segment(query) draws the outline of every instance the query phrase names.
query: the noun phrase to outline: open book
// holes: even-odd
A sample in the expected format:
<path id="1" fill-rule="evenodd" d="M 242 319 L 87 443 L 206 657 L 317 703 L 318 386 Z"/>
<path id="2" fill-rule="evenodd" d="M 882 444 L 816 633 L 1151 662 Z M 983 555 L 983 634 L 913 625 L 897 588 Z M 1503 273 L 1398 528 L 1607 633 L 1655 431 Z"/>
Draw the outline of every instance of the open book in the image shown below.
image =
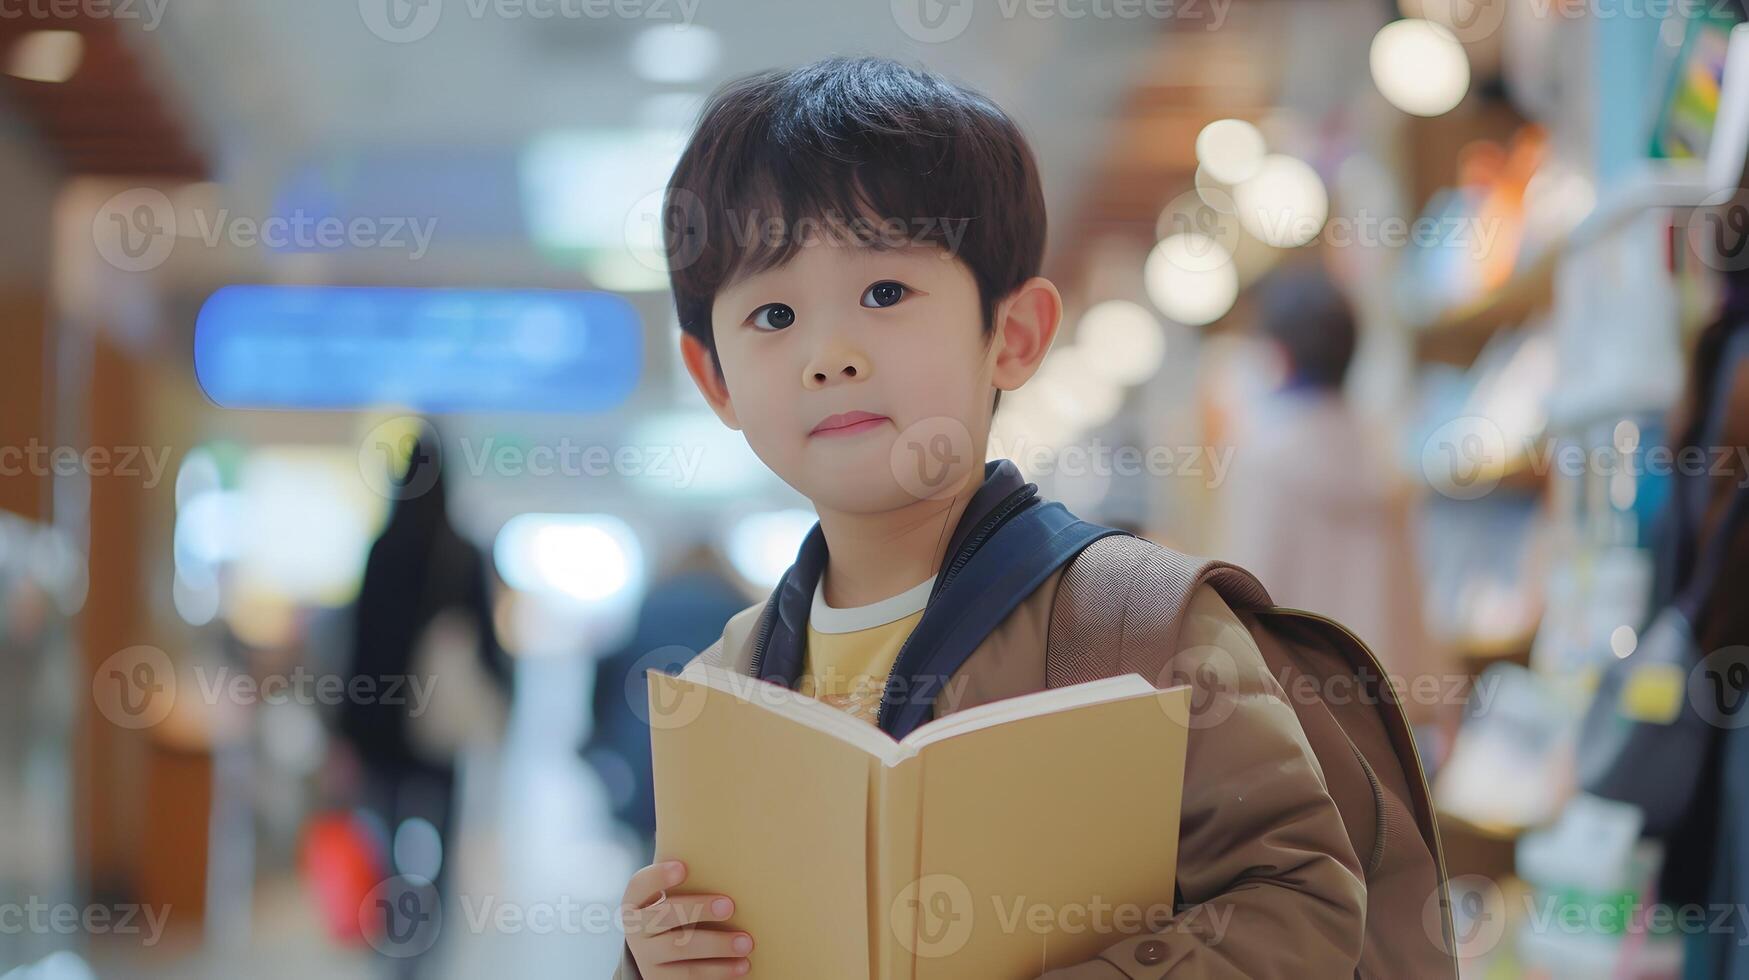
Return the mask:
<path id="1" fill-rule="evenodd" d="M 969 977 L 1018 980 L 1088 959 L 1125 936 L 1161 929 L 1172 913 L 1190 688 L 1158 690 L 1136 673 L 995 701 L 946 715 L 895 741 L 871 724 L 785 687 L 694 662 L 677 676 L 648 671 L 657 823 L 656 860 L 681 859 L 689 865 L 686 893 L 722 892 L 737 901 L 729 925 L 754 935 L 750 977 L 915 980 Z"/>

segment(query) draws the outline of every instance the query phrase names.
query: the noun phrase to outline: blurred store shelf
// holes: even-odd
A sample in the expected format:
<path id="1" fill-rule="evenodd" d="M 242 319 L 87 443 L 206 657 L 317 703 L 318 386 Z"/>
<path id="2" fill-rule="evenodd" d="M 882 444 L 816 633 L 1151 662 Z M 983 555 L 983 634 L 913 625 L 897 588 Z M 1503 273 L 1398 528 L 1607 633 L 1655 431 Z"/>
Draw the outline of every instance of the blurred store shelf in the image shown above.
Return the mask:
<path id="1" fill-rule="evenodd" d="M 1467 367 L 1498 331 L 1518 326 L 1553 305 L 1555 273 L 1565 257 L 1598 242 L 1648 210 L 1660 208 L 1691 208 L 1721 202 L 1726 189 L 1710 186 L 1702 168 L 1689 162 L 1660 161 L 1658 168 L 1647 167 L 1609 192 L 1577 226 L 1520 263 L 1516 272 L 1498 287 L 1426 319 L 1409 319 L 1419 361 Z"/>

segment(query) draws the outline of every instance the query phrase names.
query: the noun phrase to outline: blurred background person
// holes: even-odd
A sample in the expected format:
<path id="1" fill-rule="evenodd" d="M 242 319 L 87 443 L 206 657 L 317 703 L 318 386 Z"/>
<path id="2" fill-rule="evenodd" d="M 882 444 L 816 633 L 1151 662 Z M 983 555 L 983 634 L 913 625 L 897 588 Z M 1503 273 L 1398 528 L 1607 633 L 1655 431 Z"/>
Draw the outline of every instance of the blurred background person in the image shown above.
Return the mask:
<path id="1" fill-rule="evenodd" d="M 501 734 L 512 688 L 513 668 L 494 631 L 487 570 L 483 555 L 451 525 L 436 435 L 426 435 L 413 445 L 386 525 L 370 548 L 355 608 L 350 660 L 345 672 L 348 689 L 377 692 L 374 696 L 345 698 L 339 714 L 339 727 L 359 761 L 364 804 L 381 821 L 385 878 L 406 877 L 409 887 L 391 886 L 388 915 L 398 914 L 398 902 L 444 901 L 455 855 L 457 758 L 472 740 L 490 740 Z M 394 960 L 408 974 L 426 960 L 416 954 Z M 388 928 L 387 943 L 398 942 L 396 929 Z M 430 892 L 420 889 L 420 879 L 431 883 Z"/>
<path id="2" fill-rule="evenodd" d="M 1256 573 L 1276 603 L 1314 611 L 1342 622 L 1366 642 L 1389 672 L 1405 681 L 1444 670 L 1443 658 L 1424 627 L 1421 586 L 1410 522 L 1412 488 L 1399 476 L 1384 432 L 1351 404 L 1342 391 L 1359 341 L 1353 308 L 1318 261 L 1302 257 L 1275 269 L 1256 288 L 1252 335 L 1263 344 L 1279 382 L 1267 397 L 1240 418 L 1228 484 L 1221 502 L 1225 549 L 1222 556 Z M 1411 723 L 1422 726 L 1435 722 L 1435 706 L 1404 696 Z"/>
<path id="3" fill-rule="evenodd" d="M 581 750 L 607 788 L 615 818 L 636 834 L 640 855 L 653 856 L 655 820 L 649 732 L 646 669 L 674 672 L 720 637 L 727 621 L 752 601 L 725 568 L 719 551 L 700 541 L 683 552 L 668 572 L 653 581 L 638 610 L 632 636 L 616 650 L 597 660 L 592 693 L 592 728 Z"/>
<path id="4" fill-rule="evenodd" d="M 1659 558 L 1651 608 L 1664 608 L 1710 563 L 1705 574 L 1716 576 L 1692 626 L 1700 655 L 1718 654 L 1719 671 L 1730 670 L 1733 650 L 1749 652 L 1749 586 L 1749 455 L 1749 275 L 1739 270 L 1729 278 L 1722 314 L 1699 338 L 1690 370 L 1689 383 L 1671 425 L 1680 451 L 1699 450 L 1705 459 L 1723 461 L 1718 468 L 1678 476 L 1658 525 L 1655 546 Z M 1668 850 L 1659 893 L 1664 901 L 1721 908 L 1749 908 L 1749 851 L 1743 843 L 1743 829 L 1749 826 L 1749 736 L 1739 727 L 1712 727 L 1698 787 L 1682 825 L 1664 835 Z M 1742 980 L 1749 977 L 1749 960 L 1737 929 L 1701 931 L 1687 936 L 1686 980 Z M 1734 714 L 1749 709 L 1738 702 Z"/>

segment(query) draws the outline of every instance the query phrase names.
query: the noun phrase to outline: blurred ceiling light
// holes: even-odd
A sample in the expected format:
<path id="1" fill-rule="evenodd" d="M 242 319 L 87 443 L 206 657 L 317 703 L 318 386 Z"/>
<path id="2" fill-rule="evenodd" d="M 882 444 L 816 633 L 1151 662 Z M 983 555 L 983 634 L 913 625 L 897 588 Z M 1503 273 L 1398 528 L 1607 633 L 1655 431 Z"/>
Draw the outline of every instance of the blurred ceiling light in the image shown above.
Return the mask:
<path id="1" fill-rule="evenodd" d="M 1195 151 L 1201 166 L 1214 179 L 1227 184 L 1236 184 L 1252 176 L 1264 159 L 1266 148 L 1262 134 L 1254 125 L 1243 120 L 1229 118 L 1211 122 L 1200 131 L 1195 141 Z"/>
<path id="2" fill-rule="evenodd" d="M 184 457 L 177 470 L 174 492 L 175 504 L 179 509 L 196 497 L 221 489 L 222 483 L 221 475 L 216 458 L 210 449 L 204 445 L 195 447 Z"/>
<path id="3" fill-rule="evenodd" d="M 670 288 L 670 279 L 664 268 L 665 258 L 659 250 L 628 247 L 624 249 L 604 249 L 587 253 L 582 260 L 583 272 L 592 288 L 618 293 L 663 292 Z"/>
<path id="4" fill-rule="evenodd" d="M 783 574 L 794 562 L 802 542 L 817 520 L 816 514 L 806 510 L 796 508 L 755 513 L 742 518 L 730 528 L 725 545 L 726 554 L 732 566 L 747 581 L 762 588 L 774 587 Z"/>
<path id="5" fill-rule="evenodd" d="M 529 513 L 516 516 L 507 521 L 494 539 L 494 563 L 506 583 L 515 588 L 541 594 L 561 596 L 589 604 L 610 599 L 632 587 L 642 576 L 643 551 L 634 532 L 624 521 L 607 514 L 548 514 Z"/>
<path id="6" fill-rule="evenodd" d="M 256 448 L 243 462 L 239 481 L 240 515 L 219 518 L 220 525 L 233 521 L 241 536 L 235 541 L 241 593 L 264 593 L 276 600 L 336 606 L 350 598 L 358 583 L 371 542 L 371 523 L 382 501 L 359 476 L 357 454 L 337 448 L 296 446 Z"/>
<path id="7" fill-rule="evenodd" d="M 1395 107 L 1410 114 L 1428 117 L 1437 116 L 1449 111 L 1461 102 L 1468 89 L 1471 75 L 1468 57 L 1462 45 L 1448 28 L 1428 20 L 1411 18 L 1392 22 L 1381 28 L 1372 40 L 1369 58 L 1372 77 L 1381 94 Z"/>
<path id="8" fill-rule="evenodd" d="M 661 83 L 683 83 L 697 81 L 709 75 L 720 60 L 721 40 L 714 30 L 694 25 L 656 26 L 645 29 L 633 42 L 630 53 L 633 68 L 639 76 L 649 81 Z"/>
<path id="9" fill-rule="evenodd" d="M 533 139 L 520 156 L 519 173 L 525 221 L 536 243 L 546 248 L 619 250 L 659 248 L 660 195 L 681 154 L 685 130 L 660 128 L 637 130 L 594 130 L 545 133 Z"/>
<path id="10" fill-rule="evenodd" d="M 1144 281 L 1150 299 L 1161 312 L 1171 319 L 1186 326 L 1200 326 L 1220 318 L 1234 305 L 1238 291 L 1237 275 L 1231 255 L 1218 241 L 1206 235 L 1188 232 L 1173 235 L 1161 240 L 1148 255 L 1144 267 Z"/>
<path id="11" fill-rule="evenodd" d="M 1076 345 L 1086 351 L 1086 360 L 1089 367 L 1117 384 L 1132 385 L 1145 381 L 1157 372 L 1165 357 L 1165 336 L 1156 317 L 1139 304 L 1123 300 L 1109 300 L 1095 305 L 1082 316 L 1076 330 Z"/>
<path id="12" fill-rule="evenodd" d="M 1240 224 L 1253 236 L 1266 244 L 1279 248 L 1298 247 L 1312 241 L 1323 228 L 1328 216 L 1328 196 L 1322 180 L 1311 166 L 1302 160 L 1282 154 L 1273 154 L 1266 158 L 1253 176 L 1236 187 L 1234 193 Z"/>
<path id="13" fill-rule="evenodd" d="M 1054 414 L 1065 420 L 1076 430 L 1084 431 L 1101 425 L 1113 418 L 1121 408 L 1123 392 L 1110 378 L 1094 367 L 1089 353 L 1077 344 L 1054 350 L 1047 356 L 1037 375 L 1028 383 L 1044 400 Z"/>
<path id="14" fill-rule="evenodd" d="M 36 30 L 23 35 L 13 46 L 7 61 L 6 73 L 25 80 L 48 83 L 62 83 L 67 81 L 77 72 L 83 57 L 84 43 L 81 34 L 68 30 Z"/>
<path id="15" fill-rule="evenodd" d="M 173 603 L 180 617 L 189 624 L 195 626 L 205 625 L 217 615 L 221 602 L 221 593 L 217 581 L 194 583 L 179 573 L 173 577 L 172 594 Z"/>
<path id="16" fill-rule="evenodd" d="M 173 551 L 178 574 L 200 582 L 211 575 L 207 568 L 238 558 L 246 532 L 243 496 L 237 492 L 214 489 L 194 494 L 178 508 L 173 533 Z"/>

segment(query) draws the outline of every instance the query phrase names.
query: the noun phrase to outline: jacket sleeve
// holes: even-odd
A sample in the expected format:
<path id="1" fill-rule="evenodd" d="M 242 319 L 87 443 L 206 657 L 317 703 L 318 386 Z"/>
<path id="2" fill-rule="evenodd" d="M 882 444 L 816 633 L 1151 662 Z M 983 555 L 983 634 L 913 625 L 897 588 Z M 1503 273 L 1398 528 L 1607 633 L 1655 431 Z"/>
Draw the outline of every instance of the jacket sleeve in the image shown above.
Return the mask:
<path id="1" fill-rule="evenodd" d="M 1177 912 L 1162 931 L 1135 935 L 1105 948 L 1094 960 L 1047 972 L 1039 980 L 1187 980 L 1352 977 L 1362 950 L 1366 887 L 1340 814 L 1327 791 L 1323 773 L 1283 689 L 1269 672 L 1253 637 L 1211 586 L 1202 586 L 1190 600 L 1175 656 L 1163 658 L 1157 684 L 1189 683 L 1194 686 L 1180 831 Z"/>

